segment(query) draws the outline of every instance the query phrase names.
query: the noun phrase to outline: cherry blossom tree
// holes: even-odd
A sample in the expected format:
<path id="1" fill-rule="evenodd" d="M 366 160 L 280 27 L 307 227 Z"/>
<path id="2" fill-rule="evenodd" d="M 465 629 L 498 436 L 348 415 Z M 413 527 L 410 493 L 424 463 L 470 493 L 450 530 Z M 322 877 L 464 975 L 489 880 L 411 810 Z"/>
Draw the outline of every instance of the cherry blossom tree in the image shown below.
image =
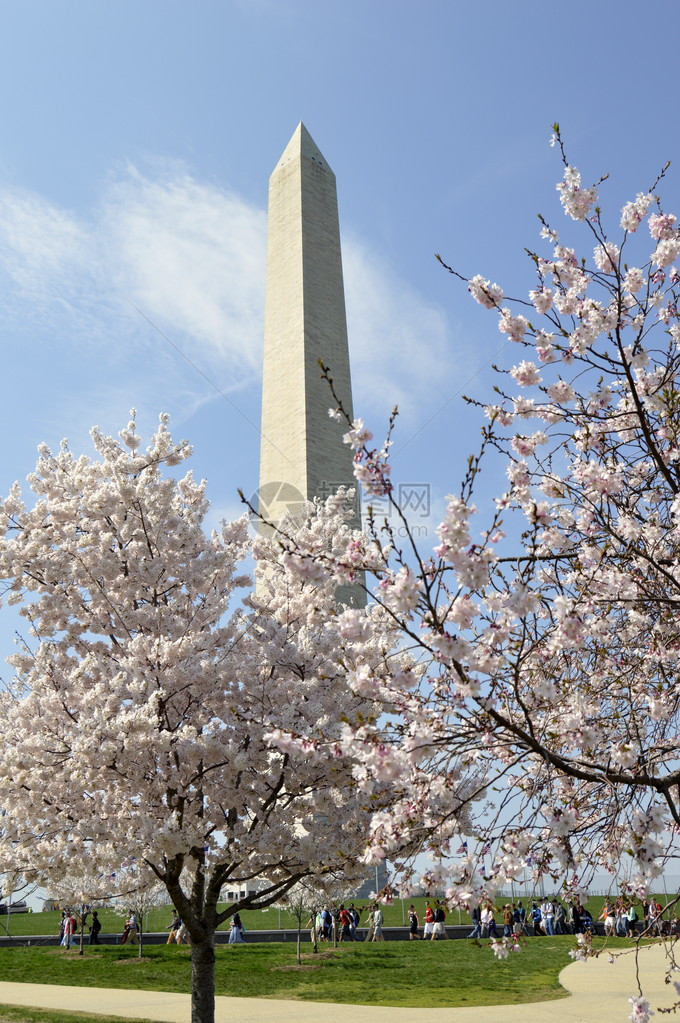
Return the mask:
<path id="1" fill-rule="evenodd" d="M 490 314 L 517 360 L 499 371 L 494 404 L 475 401 L 487 416 L 478 453 L 471 456 L 438 529 L 439 543 L 427 553 L 416 543 L 394 495 L 389 460 L 390 437 L 378 448 L 361 420 L 350 421 L 341 406 L 330 413 L 348 425 L 345 440 L 355 451 L 355 474 L 368 496 L 390 507 L 387 519 L 369 516 L 369 537 L 351 542 L 342 558 L 317 557 L 318 565 L 344 582 L 366 570 L 371 595 L 420 655 L 424 673 L 420 687 L 399 697 L 399 714 L 386 729 L 369 722 L 351 730 L 343 744 L 363 761 L 358 777 L 402 778 L 401 797 L 373 817 L 369 856 L 393 858 L 416 831 L 436 857 L 428 885 L 454 878 L 448 893 L 452 904 L 470 904 L 512 882 L 536 883 L 549 876 L 576 896 L 596 869 L 606 870 L 634 895 L 643 898 L 678 850 L 680 819 L 679 709 L 680 609 L 680 321 L 678 317 L 680 233 L 676 216 L 666 211 L 659 192 L 667 167 L 651 186 L 626 203 L 614 222 L 605 216 L 598 197 L 604 179 L 587 187 L 566 154 L 558 125 L 552 141 L 563 160 L 563 174 L 557 188 L 567 223 L 560 233 L 542 216 L 540 249 L 528 253 L 534 276 L 527 299 L 512 299 L 482 274 L 467 278 L 442 262 Z M 390 699 L 391 675 L 367 666 L 357 676 Z M 503 477 L 506 482 L 476 507 L 477 493 Z M 461 832 L 461 803 L 474 813 L 474 827 Z M 636 1000 L 635 1020 L 645 1017 Z"/>
<path id="2" fill-rule="evenodd" d="M 304 922 L 307 918 L 312 920 L 311 937 L 314 952 L 318 952 L 318 942 L 319 938 L 316 925 L 316 914 L 324 908 L 339 905 L 349 900 L 356 891 L 365 876 L 365 872 L 361 870 L 361 866 L 355 859 L 351 870 L 347 869 L 342 872 L 329 873 L 322 877 L 308 877 L 298 882 L 285 896 L 282 903 L 294 917 L 297 924 L 296 956 L 298 965 L 301 965 L 301 934 Z M 337 946 L 337 919 L 333 917 L 333 944 Z"/>
<path id="3" fill-rule="evenodd" d="M 127 901 L 135 913 L 138 921 L 137 937 L 138 945 L 138 956 L 142 958 L 144 937 L 146 930 L 149 911 L 167 905 L 168 897 L 166 888 L 162 882 L 156 881 L 144 885 L 140 884 L 135 888 Z"/>
<path id="4" fill-rule="evenodd" d="M 123 864 L 119 870 L 108 872 L 93 864 L 91 858 L 87 858 L 82 862 L 71 864 L 67 873 L 59 872 L 57 876 L 50 875 L 47 879 L 50 892 L 62 906 L 78 907 L 80 912 L 80 954 L 83 955 L 85 917 L 94 904 L 100 905 L 114 903 L 133 910 L 137 914 L 138 922 L 137 932 L 138 954 L 142 956 L 144 925 L 144 916 L 153 908 L 167 904 L 168 896 L 164 885 L 142 865 L 141 871 L 135 859 Z"/>
<path id="5" fill-rule="evenodd" d="M 203 525 L 208 506 L 204 483 L 171 471 L 191 454 L 187 442 L 173 443 L 164 416 L 147 449 L 143 451 L 133 418 L 119 441 L 92 430 L 96 457 L 76 457 L 64 442 L 57 454 L 43 447 L 29 483 L 37 500 L 26 505 L 17 484 L 0 506 L 0 578 L 5 580 L 3 600 L 19 606 L 29 632 L 11 661 L 16 677 L 0 699 L 0 804 L 3 808 L 0 867 L 28 878 L 67 878 L 76 862 L 85 874 L 116 870 L 134 859 L 141 883 L 161 881 L 192 937 L 192 1023 L 211 1023 L 214 1017 L 214 945 L 216 928 L 237 910 L 271 906 L 305 876 L 322 876 L 351 862 L 365 841 L 369 804 L 380 805 L 380 784 L 358 785 L 341 744 L 348 722 L 374 721 L 380 706 L 369 689 L 348 684 L 357 664 L 404 662 L 404 654 L 391 654 L 393 623 L 379 608 L 346 610 L 335 604 L 335 582 L 312 572 L 303 581 L 294 555 L 282 555 L 276 536 L 249 539 L 246 516 L 206 536 Z M 285 527 L 303 547 L 337 556 L 352 542 L 347 498 L 340 493 Z M 249 554 L 264 578 L 259 596 L 238 566 Z M 217 905 L 225 883 L 240 891 L 253 881 L 248 892 L 221 911 Z M 303 733 L 317 746 L 313 757 L 295 740 Z M 406 669 L 403 684 L 415 681 Z"/>
<path id="6" fill-rule="evenodd" d="M 93 903 L 101 904 L 110 902 L 112 897 L 113 875 L 108 875 L 96 868 L 92 869 L 92 864 L 72 864 L 68 874 L 61 873 L 58 879 L 47 878 L 50 894 L 62 908 L 77 908 L 79 912 L 78 928 L 79 932 L 79 954 L 84 955 L 84 933 L 86 912 L 91 908 Z"/>

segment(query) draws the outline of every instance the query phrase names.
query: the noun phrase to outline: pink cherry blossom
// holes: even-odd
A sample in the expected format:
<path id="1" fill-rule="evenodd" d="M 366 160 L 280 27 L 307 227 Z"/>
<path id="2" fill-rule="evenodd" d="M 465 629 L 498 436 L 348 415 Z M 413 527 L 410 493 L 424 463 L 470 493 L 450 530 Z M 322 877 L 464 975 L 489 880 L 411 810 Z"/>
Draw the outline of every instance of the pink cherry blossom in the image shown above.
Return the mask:
<path id="1" fill-rule="evenodd" d="M 499 307 L 503 297 L 502 289 L 496 284 L 492 284 L 480 275 L 477 275 L 468 282 L 468 289 L 473 298 L 480 304 L 486 308 L 492 308 Z"/>
<path id="2" fill-rule="evenodd" d="M 551 385 L 547 390 L 548 395 L 553 401 L 561 403 L 567 402 L 573 400 L 576 395 L 575 391 L 566 381 L 558 380 L 555 384 Z"/>
<path id="3" fill-rule="evenodd" d="M 508 335 L 509 339 L 512 341 L 518 342 L 522 340 L 526 332 L 529 323 L 523 315 L 513 315 L 510 309 L 506 307 L 501 310 L 501 314 L 498 325 L 499 331 Z"/>
<path id="4" fill-rule="evenodd" d="M 651 236 L 656 240 L 666 239 L 674 236 L 677 230 L 676 223 L 676 217 L 671 214 L 654 214 L 649 217 L 648 225 Z"/>
<path id="5" fill-rule="evenodd" d="M 594 261 L 596 266 L 605 273 L 611 274 L 616 273 L 618 266 L 618 261 L 620 250 L 615 244 L 608 242 L 596 247 L 594 251 Z"/>
<path id="6" fill-rule="evenodd" d="M 548 312 L 552 304 L 553 298 L 553 293 L 548 289 L 543 287 L 529 292 L 529 296 L 537 312 L 542 315 Z"/>
<path id="7" fill-rule="evenodd" d="M 581 176 L 577 168 L 566 166 L 563 181 L 556 186 L 560 194 L 560 199 L 567 214 L 574 220 L 582 220 L 586 219 L 597 198 L 597 194 L 595 188 L 581 188 Z"/>
<path id="8" fill-rule="evenodd" d="M 638 193 L 635 199 L 624 206 L 621 213 L 621 217 L 620 226 L 627 232 L 634 233 L 645 216 L 654 196 L 650 194 Z"/>
<path id="9" fill-rule="evenodd" d="M 524 361 L 520 364 L 513 367 L 510 371 L 512 377 L 519 385 L 525 387 L 534 386 L 540 383 L 541 379 L 538 369 L 534 362 Z"/>
<path id="10" fill-rule="evenodd" d="M 673 263 L 677 258 L 680 251 L 680 234 L 676 232 L 675 234 L 669 237 L 662 237 L 651 257 L 654 264 L 660 267 L 666 267 Z"/>
<path id="11" fill-rule="evenodd" d="M 542 431 L 537 431 L 529 436 L 521 435 L 517 435 L 513 438 L 512 445 L 515 451 L 522 457 L 533 454 L 537 447 L 547 442 L 548 438 L 546 434 Z"/>
<path id="12" fill-rule="evenodd" d="M 632 1010 L 628 1018 L 634 1023 L 649 1023 L 650 1017 L 656 1014 L 651 1011 L 651 1006 L 647 999 L 640 997 L 631 997 L 628 1000 L 632 1007 Z"/>
<path id="13" fill-rule="evenodd" d="M 641 290 L 645 282 L 645 276 L 640 268 L 632 267 L 628 269 L 628 270 L 624 278 L 623 287 L 625 291 L 634 294 Z"/>

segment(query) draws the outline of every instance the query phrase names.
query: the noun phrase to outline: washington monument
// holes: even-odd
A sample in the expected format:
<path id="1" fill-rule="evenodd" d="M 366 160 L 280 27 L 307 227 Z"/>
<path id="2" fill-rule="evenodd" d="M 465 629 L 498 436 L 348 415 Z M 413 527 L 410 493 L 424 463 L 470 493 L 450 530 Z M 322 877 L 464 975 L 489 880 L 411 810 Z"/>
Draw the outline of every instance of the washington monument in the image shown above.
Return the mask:
<path id="1" fill-rule="evenodd" d="M 300 500 L 324 499 L 343 485 L 354 488 L 351 451 L 341 440 L 346 427 L 329 418 L 328 411 L 335 403 L 327 383 L 320 378 L 319 358 L 330 368 L 336 391 L 347 413 L 352 416 L 351 384 L 335 176 L 303 124 L 299 124 L 271 176 L 269 188 L 259 504 L 260 515 L 275 525 Z M 359 526 L 358 499 L 355 525 Z"/>

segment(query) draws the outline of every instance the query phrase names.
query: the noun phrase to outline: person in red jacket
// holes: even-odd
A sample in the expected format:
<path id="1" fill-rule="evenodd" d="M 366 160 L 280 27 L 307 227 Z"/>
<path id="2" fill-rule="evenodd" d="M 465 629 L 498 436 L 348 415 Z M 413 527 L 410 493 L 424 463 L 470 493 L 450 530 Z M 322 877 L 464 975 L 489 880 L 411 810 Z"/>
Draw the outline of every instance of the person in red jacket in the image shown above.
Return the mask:
<path id="1" fill-rule="evenodd" d="M 348 910 L 344 908 L 344 904 L 340 906 L 338 918 L 341 929 L 340 937 L 339 941 L 353 941 L 352 926 L 353 920 Z"/>

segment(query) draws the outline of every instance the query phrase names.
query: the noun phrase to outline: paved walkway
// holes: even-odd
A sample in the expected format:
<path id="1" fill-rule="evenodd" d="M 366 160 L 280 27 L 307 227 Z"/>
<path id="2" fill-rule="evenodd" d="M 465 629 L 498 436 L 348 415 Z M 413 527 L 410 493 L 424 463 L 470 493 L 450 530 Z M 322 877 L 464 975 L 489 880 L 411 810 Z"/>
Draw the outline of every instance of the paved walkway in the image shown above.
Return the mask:
<path id="1" fill-rule="evenodd" d="M 572 993 L 565 999 L 508 1006 L 487 1006 L 468 1008 L 425 1009 L 361 1006 L 355 1010 L 346 1005 L 287 1000 L 217 997 L 216 1023 L 317 1023 L 321 1017 L 325 1023 L 346 1023 L 349 1014 L 359 1016 L 363 1023 L 487 1023 L 491 1015 L 507 1023 L 625 1023 L 631 1010 L 627 999 L 636 992 L 634 954 L 622 955 L 611 965 L 606 954 L 595 960 L 567 965 L 560 975 L 560 982 Z M 190 1001 L 188 995 L 157 992 L 0 982 L 0 1003 L 47 1009 L 105 1013 L 127 1018 L 141 1018 L 164 1023 L 190 1023 Z M 640 976 L 645 994 L 654 1008 L 671 1005 L 674 989 L 664 984 L 665 960 L 663 947 L 655 946 L 642 949 L 639 955 Z M 515 964 L 521 970 L 521 953 Z M 494 969 L 490 958 L 486 969 Z"/>

